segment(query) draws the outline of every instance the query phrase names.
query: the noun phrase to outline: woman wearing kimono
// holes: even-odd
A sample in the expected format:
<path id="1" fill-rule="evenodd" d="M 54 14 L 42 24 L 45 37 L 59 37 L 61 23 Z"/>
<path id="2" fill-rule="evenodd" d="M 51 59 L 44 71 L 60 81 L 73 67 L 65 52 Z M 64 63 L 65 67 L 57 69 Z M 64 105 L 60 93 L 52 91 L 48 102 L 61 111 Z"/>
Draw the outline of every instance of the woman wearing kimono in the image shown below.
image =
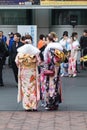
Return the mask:
<path id="1" fill-rule="evenodd" d="M 59 103 L 63 102 L 62 101 L 62 97 L 61 84 L 60 75 L 59 77 L 60 73 L 60 63 L 58 62 L 56 62 L 53 52 L 55 49 L 59 50 L 61 53 L 63 50 L 63 49 L 61 45 L 57 42 L 55 42 L 55 38 L 56 36 L 54 37 L 53 33 L 50 33 L 48 36 L 47 42 L 48 42 L 47 46 L 44 51 L 44 59 L 45 69 L 44 67 L 43 71 L 42 75 L 43 74 L 42 79 L 43 83 L 42 86 L 42 91 L 45 86 L 45 90 L 41 93 L 44 93 L 45 101 L 46 101 L 46 105 L 45 109 L 48 109 L 53 110 L 58 109 Z M 54 70 L 54 74 L 53 75 L 49 74 L 51 75 L 46 75 L 45 73 L 47 68 L 51 69 L 49 70 Z M 52 49 L 52 52 L 51 51 Z"/>
<path id="2" fill-rule="evenodd" d="M 71 38 L 71 54 L 69 58 L 69 64 L 68 71 L 69 77 L 76 77 L 77 75 L 76 63 L 77 61 L 78 52 L 80 49 L 80 45 L 78 39 L 78 33 L 77 32 L 73 32 Z"/>
<path id="3" fill-rule="evenodd" d="M 37 68 L 39 60 L 38 54 L 40 53 L 39 49 L 35 47 L 30 43 L 31 39 L 27 39 L 26 41 L 30 44 L 26 44 L 18 49 L 18 53 L 16 57 L 15 61 L 18 67 L 18 98 L 18 102 L 22 101 L 23 107 L 25 110 L 30 111 L 32 110 L 35 111 L 37 110 L 38 102 L 40 99 L 40 94 L 38 76 L 38 68 Z"/>

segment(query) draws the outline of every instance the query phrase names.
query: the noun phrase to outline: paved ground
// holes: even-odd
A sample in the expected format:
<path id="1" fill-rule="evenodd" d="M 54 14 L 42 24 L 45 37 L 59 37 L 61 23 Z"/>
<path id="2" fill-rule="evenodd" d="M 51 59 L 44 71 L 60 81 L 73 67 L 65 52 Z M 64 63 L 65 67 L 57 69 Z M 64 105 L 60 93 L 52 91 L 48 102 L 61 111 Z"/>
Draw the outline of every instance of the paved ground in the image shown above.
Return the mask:
<path id="1" fill-rule="evenodd" d="M 11 111 L 9 112 L 0 112 L 0 130 L 87 130 L 87 112 L 76 112 L 64 111 L 48 112 L 24 112 Z"/>
<path id="2" fill-rule="evenodd" d="M 17 89 L 16 84 L 14 80 L 14 76 L 13 75 L 12 70 L 6 67 L 5 69 L 4 67 L 3 74 L 5 87 L 0 88 L 0 130 L 87 130 L 87 80 L 87 70 L 85 71 L 81 71 L 77 78 L 62 78 L 63 83 L 63 103 L 61 103 L 58 111 L 46 111 L 42 108 L 40 107 L 38 108 L 38 112 L 25 112 L 22 107 L 22 106 L 21 102 L 19 105 L 17 102 Z"/>

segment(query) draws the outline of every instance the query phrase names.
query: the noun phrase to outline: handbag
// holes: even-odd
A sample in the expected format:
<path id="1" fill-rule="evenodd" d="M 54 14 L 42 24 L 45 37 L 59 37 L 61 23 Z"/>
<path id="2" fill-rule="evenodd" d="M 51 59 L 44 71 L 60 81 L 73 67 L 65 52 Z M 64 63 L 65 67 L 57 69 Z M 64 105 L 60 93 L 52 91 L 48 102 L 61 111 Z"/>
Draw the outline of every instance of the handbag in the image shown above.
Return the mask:
<path id="1" fill-rule="evenodd" d="M 54 70 L 44 70 L 44 75 L 47 76 L 54 76 L 55 72 Z"/>

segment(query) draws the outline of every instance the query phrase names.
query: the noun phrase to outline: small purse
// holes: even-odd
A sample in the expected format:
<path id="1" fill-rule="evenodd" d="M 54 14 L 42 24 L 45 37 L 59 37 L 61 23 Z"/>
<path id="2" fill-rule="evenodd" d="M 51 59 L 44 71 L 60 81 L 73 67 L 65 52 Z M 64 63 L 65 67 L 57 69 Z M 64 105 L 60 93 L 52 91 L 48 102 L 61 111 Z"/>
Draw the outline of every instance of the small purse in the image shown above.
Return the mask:
<path id="1" fill-rule="evenodd" d="M 54 76 L 55 72 L 56 71 L 50 70 L 44 70 L 44 75 L 47 76 Z"/>

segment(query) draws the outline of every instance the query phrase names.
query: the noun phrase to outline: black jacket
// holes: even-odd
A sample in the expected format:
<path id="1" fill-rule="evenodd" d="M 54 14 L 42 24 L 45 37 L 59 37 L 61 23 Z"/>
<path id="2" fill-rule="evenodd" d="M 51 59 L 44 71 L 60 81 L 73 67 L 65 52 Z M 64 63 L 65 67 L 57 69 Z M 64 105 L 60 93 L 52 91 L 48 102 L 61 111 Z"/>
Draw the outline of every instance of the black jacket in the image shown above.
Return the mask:
<path id="1" fill-rule="evenodd" d="M 87 48 L 87 37 L 83 36 L 81 36 L 80 41 L 79 41 L 81 49 L 83 49 Z"/>
<path id="2" fill-rule="evenodd" d="M 17 48 L 21 47 L 23 44 L 22 42 L 18 42 L 18 46 L 17 47 L 15 41 L 12 45 L 11 50 L 11 61 L 14 62 L 15 60 L 15 58 L 17 54 Z"/>
<path id="3" fill-rule="evenodd" d="M 43 55 L 46 45 L 45 45 L 41 48 L 40 49 L 40 54 L 39 54 L 41 61 L 44 61 L 44 56 Z"/>
<path id="4" fill-rule="evenodd" d="M 4 59 L 5 58 L 6 50 L 5 44 L 1 38 L 0 41 L 0 59 Z"/>

